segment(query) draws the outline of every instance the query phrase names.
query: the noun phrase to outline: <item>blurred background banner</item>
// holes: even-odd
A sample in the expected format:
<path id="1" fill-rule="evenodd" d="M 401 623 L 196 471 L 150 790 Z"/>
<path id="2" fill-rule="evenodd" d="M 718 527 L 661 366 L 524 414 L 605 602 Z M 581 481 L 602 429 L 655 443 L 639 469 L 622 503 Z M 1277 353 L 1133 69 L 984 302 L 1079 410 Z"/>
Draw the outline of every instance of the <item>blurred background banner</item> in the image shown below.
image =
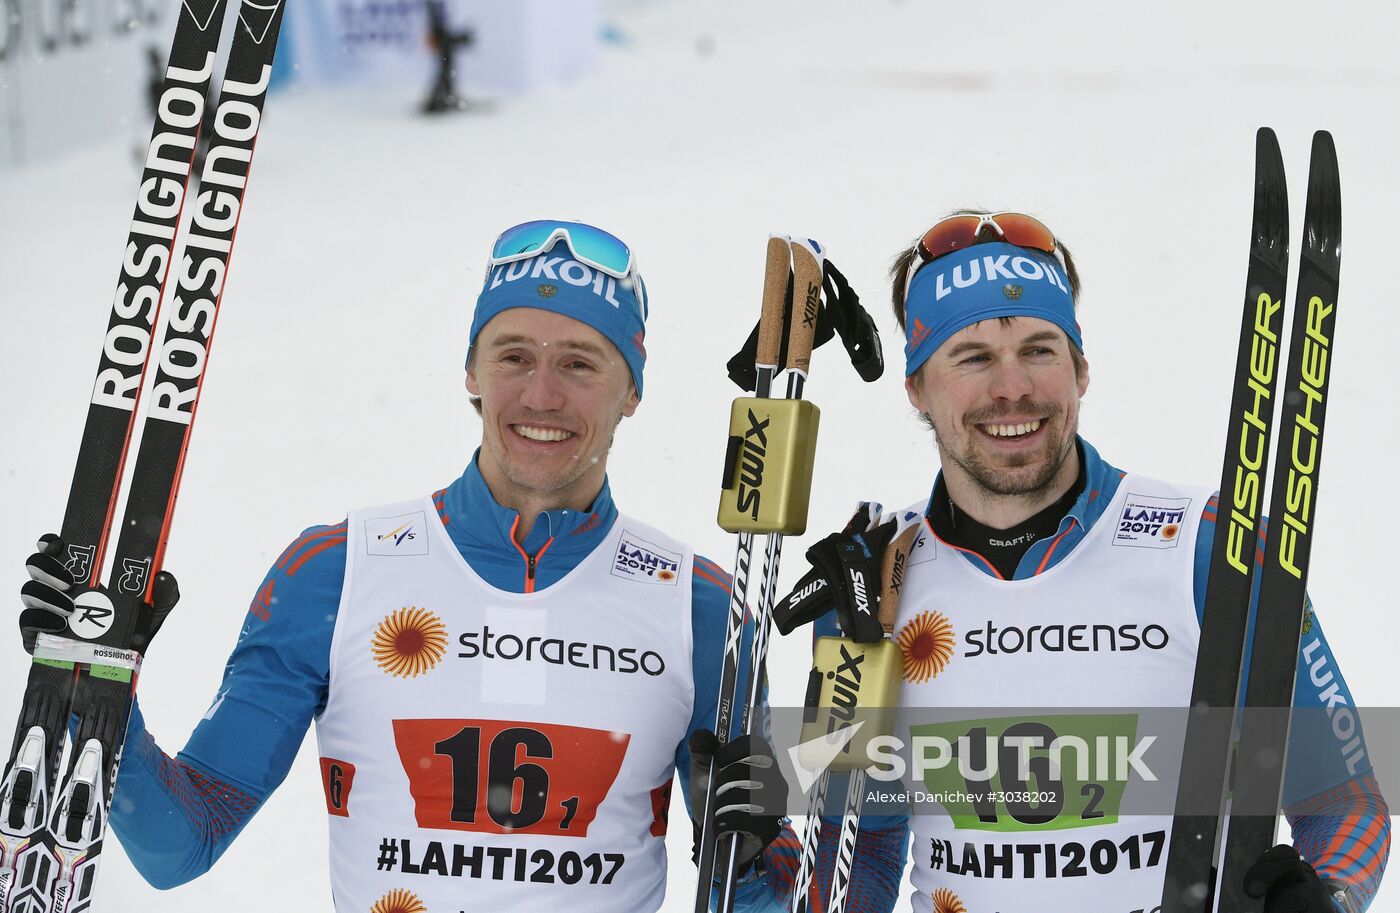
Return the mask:
<path id="1" fill-rule="evenodd" d="M 150 67 L 146 51 L 154 42 L 164 60 L 174 22 L 172 0 L 0 0 L 0 168 L 11 168 L 33 160 L 50 158 L 69 150 L 140 127 L 150 131 L 145 88 Z"/>
<path id="2" fill-rule="evenodd" d="M 452 84 L 471 97 L 514 95 L 575 80 L 596 62 L 601 31 L 597 0 L 300 0 L 288 6 L 274 73 L 274 88 L 374 87 L 395 93 L 414 107 L 437 78 L 443 55 L 435 43 L 428 3 L 436 4 L 442 28 L 456 43 L 450 62 Z M 152 88 L 163 71 L 176 9 L 172 0 L 0 0 L 0 169 L 14 169 L 118 137 L 140 148 L 148 139 Z M 226 54 L 232 29 L 226 29 L 221 54 Z M 238 3 L 230 2 L 227 15 L 236 16 Z"/>
<path id="3" fill-rule="evenodd" d="M 371 82 L 380 86 L 401 84 L 417 88 L 429 84 L 438 58 L 430 43 L 428 3 L 423 0 L 305 0 L 288 6 L 283 45 L 278 51 L 278 73 L 294 83 L 305 86 Z M 571 81 L 595 61 L 600 18 L 595 0 L 432 0 L 441 10 L 448 30 L 472 36 L 454 62 L 459 84 L 473 91 L 491 94 L 525 92 L 551 83 Z"/>

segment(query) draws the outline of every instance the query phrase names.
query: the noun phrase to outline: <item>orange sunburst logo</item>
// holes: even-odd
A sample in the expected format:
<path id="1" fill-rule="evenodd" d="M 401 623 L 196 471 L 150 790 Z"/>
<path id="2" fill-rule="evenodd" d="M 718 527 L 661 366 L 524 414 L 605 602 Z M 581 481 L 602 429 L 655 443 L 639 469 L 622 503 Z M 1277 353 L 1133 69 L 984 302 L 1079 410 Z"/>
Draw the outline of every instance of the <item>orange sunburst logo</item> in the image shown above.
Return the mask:
<path id="1" fill-rule="evenodd" d="M 428 610 L 415 607 L 404 607 L 390 614 L 377 627 L 372 642 L 372 653 L 379 668 L 396 677 L 413 677 L 428 672 L 439 662 L 445 653 L 447 642 L 447 629 L 439 617 Z"/>
<path id="2" fill-rule="evenodd" d="M 946 888 L 940 888 L 933 893 L 932 898 L 934 913 L 968 913 L 962 900 L 950 890 Z"/>
<path id="3" fill-rule="evenodd" d="M 910 622 L 898 633 L 897 640 L 903 655 L 903 675 L 906 681 L 916 684 L 921 684 L 936 676 L 945 669 L 952 657 L 956 644 L 955 632 L 950 621 L 938 611 L 923 612 Z"/>
<path id="4" fill-rule="evenodd" d="M 383 896 L 371 908 L 370 913 L 427 913 L 427 908 L 419 898 L 411 892 L 405 889 L 396 889 Z"/>
<path id="5" fill-rule="evenodd" d="M 1178 535 L 1180 528 L 1178 524 L 1166 524 L 1162 530 L 1162 535 L 1163 539 L 1170 541 Z"/>

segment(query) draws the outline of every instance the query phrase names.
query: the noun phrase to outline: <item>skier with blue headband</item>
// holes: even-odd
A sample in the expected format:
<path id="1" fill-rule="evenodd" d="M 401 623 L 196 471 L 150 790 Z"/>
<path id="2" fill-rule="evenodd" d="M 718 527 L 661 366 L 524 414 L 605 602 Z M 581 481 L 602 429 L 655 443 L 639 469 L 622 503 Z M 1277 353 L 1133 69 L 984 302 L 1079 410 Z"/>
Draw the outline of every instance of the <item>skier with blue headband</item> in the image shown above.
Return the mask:
<path id="1" fill-rule="evenodd" d="M 639 407 L 644 387 L 647 293 L 628 245 L 599 228 L 575 222 L 535 221 L 506 230 L 493 248 L 468 335 L 465 384 L 482 419 L 482 443 L 458 479 L 429 495 L 349 513 L 345 521 L 308 528 L 281 553 L 257 590 L 218 692 L 182 751 L 172 757 L 160 750 L 136 707 L 112 807 L 112 827 L 138 871 L 162 889 L 196 878 L 216 862 L 286 775 L 310 724 L 315 722 L 330 836 L 331 887 L 336 910 L 645 911 L 660 908 L 666 885 L 665 838 L 673 777 L 679 774 L 688 808 L 704 793 L 691 757 L 715 717 L 731 580 L 726 571 L 669 534 L 620 512 L 607 483 L 607 460 L 617 425 Z M 740 836 L 740 910 L 786 910 L 783 846 L 796 843 L 785 823 L 786 788 L 764 738 L 736 738 L 713 753 L 721 793 L 718 830 Z M 39 631 L 61 631 L 74 607 L 57 537 L 47 537 L 31 562 L 21 626 L 30 644 Z M 177 592 L 157 585 L 156 602 L 168 613 Z M 697 750 L 696 770 L 710 767 Z"/>
<path id="2" fill-rule="evenodd" d="M 893 635 L 903 652 L 902 714 L 922 708 L 978 708 L 966 728 L 1001 739 L 1031 731 L 1052 742 L 1070 718 L 1021 708 L 1185 707 L 1189 704 L 1219 499 L 1211 489 L 1167 483 L 1116 469 L 1079 432 L 1080 405 L 1090 378 L 1085 342 L 1076 314 L 1080 285 L 1073 258 L 1044 224 L 1025 214 L 963 211 L 939 221 L 898 257 L 892 271 L 892 306 L 905 340 L 907 397 L 933 435 L 940 465 L 927 498 L 908 508 L 923 519 L 904 572 Z M 893 844 L 912 834 L 912 907 L 916 912 L 1154 910 L 1163 901 L 1165 851 L 1173 821 L 1170 804 L 1155 814 L 1128 814 L 1099 782 L 1061 796 L 1062 807 L 1000 799 L 973 809 L 948 798 L 973 789 L 951 765 L 906 786 L 943 799 L 862 816 L 862 831 L 876 829 Z M 1390 823 L 1358 726 L 1344 741 L 1330 726 L 1296 727 L 1288 749 L 1284 802 L 1294 840 L 1268 850 L 1246 873 L 1244 889 L 1268 913 L 1355 913 L 1366 909 L 1377 890 L 1390 848 Z M 1295 707 L 1321 712 L 1355 704 L 1309 603 L 1297 668 Z M 881 879 L 854 882 L 871 909 L 893 910 L 902 874 L 897 866 Z M 817 634 L 859 636 L 858 612 L 838 601 L 833 612 L 817 619 Z M 800 591 L 780 606 L 793 617 L 811 617 L 813 611 Z M 980 786 L 1014 797 L 1014 775 L 1004 772 Z"/>

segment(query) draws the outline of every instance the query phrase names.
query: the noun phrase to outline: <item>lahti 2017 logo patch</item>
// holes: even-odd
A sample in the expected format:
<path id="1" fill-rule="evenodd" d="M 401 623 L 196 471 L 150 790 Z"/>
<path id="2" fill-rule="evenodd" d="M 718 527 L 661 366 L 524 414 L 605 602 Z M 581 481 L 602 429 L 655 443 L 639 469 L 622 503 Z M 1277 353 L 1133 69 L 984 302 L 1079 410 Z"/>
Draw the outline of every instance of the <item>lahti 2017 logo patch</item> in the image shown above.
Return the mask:
<path id="1" fill-rule="evenodd" d="M 1113 545 L 1120 546 L 1163 549 L 1176 547 L 1179 541 L 1183 521 L 1191 503 L 1189 498 L 1162 498 L 1128 493 L 1122 511 L 1116 520 L 1117 528 L 1114 532 Z"/>
<path id="2" fill-rule="evenodd" d="M 635 581 L 674 586 L 678 583 L 680 555 L 660 548 L 623 531 L 614 559 L 612 575 Z"/>

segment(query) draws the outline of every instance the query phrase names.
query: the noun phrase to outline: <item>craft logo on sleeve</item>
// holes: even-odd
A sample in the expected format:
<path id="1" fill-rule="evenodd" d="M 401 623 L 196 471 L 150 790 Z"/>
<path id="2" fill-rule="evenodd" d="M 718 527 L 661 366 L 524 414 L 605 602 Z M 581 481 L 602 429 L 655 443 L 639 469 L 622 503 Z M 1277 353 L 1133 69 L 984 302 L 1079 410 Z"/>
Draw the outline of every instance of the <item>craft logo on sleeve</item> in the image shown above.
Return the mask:
<path id="1" fill-rule="evenodd" d="M 1164 549 L 1176 547 L 1179 541 L 1183 522 L 1191 503 L 1189 498 L 1161 498 L 1128 493 L 1121 513 L 1116 519 L 1117 527 L 1114 533 L 1113 545 L 1121 546 Z"/>
<path id="2" fill-rule="evenodd" d="M 425 511 L 418 512 L 393 517 L 368 519 L 365 523 L 365 535 L 367 554 L 377 556 L 402 556 L 407 555 L 424 556 L 429 554 Z"/>
<path id="3" fill-rule="evenodd" d="M 658 547 L 625 531 L 621 537 L 611 573 L 615 576 L 636 581 L 673 586 L 678 583 L 680 555 Z"/>

